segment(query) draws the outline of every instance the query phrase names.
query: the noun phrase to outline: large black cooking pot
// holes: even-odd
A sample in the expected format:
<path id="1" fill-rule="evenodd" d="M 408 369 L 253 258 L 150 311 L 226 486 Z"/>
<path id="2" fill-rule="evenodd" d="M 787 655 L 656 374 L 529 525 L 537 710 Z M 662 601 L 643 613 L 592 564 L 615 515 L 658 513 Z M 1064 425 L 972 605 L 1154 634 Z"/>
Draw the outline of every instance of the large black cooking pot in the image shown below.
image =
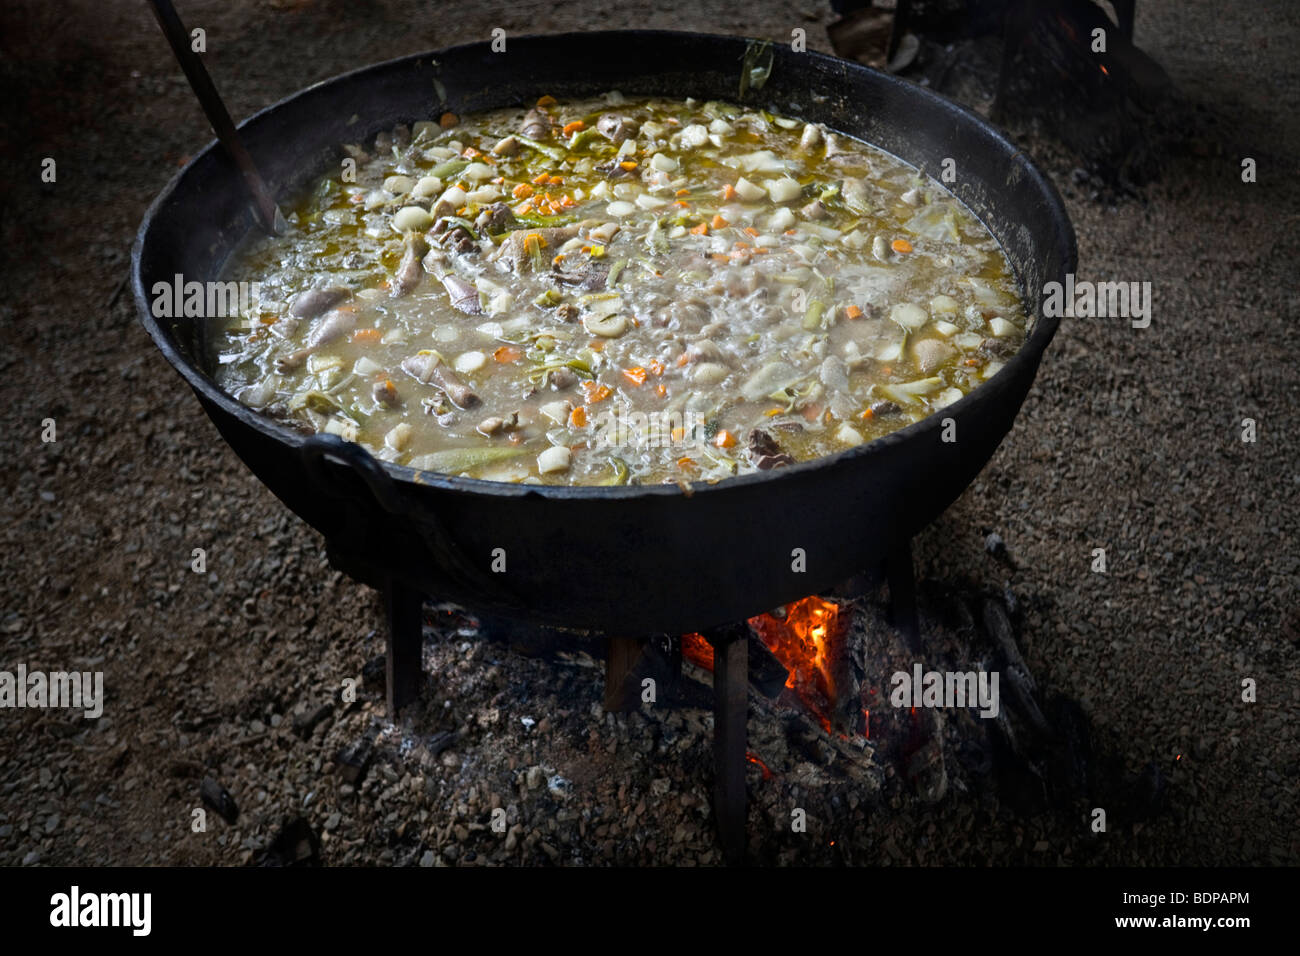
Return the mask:
<path id="1" fill-rule="evenodd" d="M 133 289 L 145 327 L 165 356 L 189 384 L 225 440 L 281 500 L 324 535 L 345 566 L 376 584 L 387 574 L 398 584 L 484 612 L 626 636 L 695 630 L 743 618 L 832 586 L 869 567 L 940 514 L 979 473 L 1013 423 L 1058 320 L 1037 314 L 1027 344 L 991 380 L 938 415 L 860 447 L 824 459 L 684 490 L 676 486 L 552 487 L 515 485 L 424 473 L 377 462 L 360 448 L 331 436 L 307 438 L 243 406 L 213 383 L 200 320 L 153 318 L 150 292 L 157 281 L 213 279 L 254 222 L 239 172 L 214 142 L 179 173 L 147 212 L 133 252 Z M 242 134 L 266 181 L 281 200 L 339 160 L 339 143 L 360 141 L 399 122 L 532 102 L 545 93 L 564 99 L 607 91 L 736 100 L 746 39 L 674 32 L 620 31 L 509 39 L 505 54 L 480 43 L 378 64 L 308 88 L 245 121 Z M 976 115 L 924 89 L 841 59 L 777 46 L 770 80 L 743 100 L 853 134 L 936 176 L 947 158 L 956 163 L 952 190 L 999 239 L 1035 312 L 1043 285 L 1075 269 L 1074 234 L 1056 190 L 1021 151 Z M 941 416 L 956 420 L 956 442 L 941 441 Z"/>

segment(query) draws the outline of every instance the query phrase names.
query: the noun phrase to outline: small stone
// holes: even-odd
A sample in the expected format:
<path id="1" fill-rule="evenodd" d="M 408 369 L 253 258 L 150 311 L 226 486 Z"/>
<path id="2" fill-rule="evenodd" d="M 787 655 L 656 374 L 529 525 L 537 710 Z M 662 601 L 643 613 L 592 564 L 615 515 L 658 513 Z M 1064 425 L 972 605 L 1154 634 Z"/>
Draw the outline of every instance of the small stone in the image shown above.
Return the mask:
<path id="1" fill-rule="evenodd" d="M 341 813 L 335 812 L 328 816 L 324 826 L 324 828 L 328 833 L 334 830 L 341 824 Z"/>
<path id="2" fill-rule="evenodd" d="M 434 867 L 435 855 L 432 850 L 426 850 L 421 857 L 419 864 L 422 867 Z"/>
<path id="3" fill-rule="evenodd" d="M 535 790 L 541 787 L 546 778 L 545 770 L 539 765 L 534 765 L 527 770 L 525 779 L 526 785 L 529 790 Z"/>
<path id="4" fill-rule="evenodd" d="M 1001 560 L 1007 558 L 1007 547 L 1005 542 L 1001 536 L 995 532 L 990 532 L 985 539 L 985 550 L 996 559 Z"/>

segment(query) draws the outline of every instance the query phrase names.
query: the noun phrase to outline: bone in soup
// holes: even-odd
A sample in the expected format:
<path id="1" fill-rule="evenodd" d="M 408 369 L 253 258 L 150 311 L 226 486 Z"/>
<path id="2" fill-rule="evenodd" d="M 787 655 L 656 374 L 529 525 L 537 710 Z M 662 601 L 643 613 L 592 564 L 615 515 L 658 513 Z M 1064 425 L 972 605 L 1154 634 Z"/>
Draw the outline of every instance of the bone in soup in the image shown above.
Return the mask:
<path id="1" fill-rule="evenodd" d="M 818 125 L 726 103 L 625 98 L 613 92 L 599 99 L 493 111 L 396 127 L 365 144 L 346 145 L 339 167 L 317 180 L 290 211 L 284 236 L 250 238 L 231 259 L 224 278 L 258 284 L 259 297 L 236 318 L 210 328 L 219 384 L 242 402 L 309 432 L 334 433 L 363 444 L 379 458 L 425 470 L 512 482 L 589 485 L 718 479 L 833 454 L 924 418 L 958 399 L 995 373 L 1025 339 L 1026 315 L 1005 255 L 984 225 L 937 183 L 878 149 Z"/>

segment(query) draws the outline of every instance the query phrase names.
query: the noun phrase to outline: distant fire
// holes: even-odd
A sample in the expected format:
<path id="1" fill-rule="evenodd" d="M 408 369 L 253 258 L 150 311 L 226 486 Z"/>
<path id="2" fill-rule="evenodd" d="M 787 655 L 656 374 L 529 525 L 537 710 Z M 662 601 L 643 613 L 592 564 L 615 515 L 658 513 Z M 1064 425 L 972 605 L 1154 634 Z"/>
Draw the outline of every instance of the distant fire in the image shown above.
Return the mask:
<path id="1" fill-rule="evenodd" d="M 793 691 L 829 733 L 831 725 L 830 718 L 834 696 L 830 662 L 831 643 L 838 637 L 840 626 L 838 603 L 811 596 L 786 605 L 784 618 L 765 613 L 749 619 L 748 623 L 762 642 L 790 673 L 785 686 Z M 692 632 L 682 636 L 683 657 L 699 667 L 713 670 L 713 648 L 700 634 Z"/>

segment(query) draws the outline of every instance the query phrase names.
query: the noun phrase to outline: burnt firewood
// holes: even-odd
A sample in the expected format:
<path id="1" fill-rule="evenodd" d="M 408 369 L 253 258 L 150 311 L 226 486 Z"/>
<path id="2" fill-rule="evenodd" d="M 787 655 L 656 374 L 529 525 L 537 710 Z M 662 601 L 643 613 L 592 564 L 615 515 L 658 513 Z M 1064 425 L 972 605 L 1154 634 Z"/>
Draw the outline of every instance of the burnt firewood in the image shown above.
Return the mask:
<path id="1" fill-rule="evenodd" d="M 748 672 L 751 685 L 768 699 L 775 699 L 781 693 L 789 676 L 789 672 L 750 628 L 748 628 Z"/>
<path id="2" fill-rule="evenodd" d="M 681 672 L 681 657 L 680 637 L 661 634 L 648 639 L 624 638 L 610 638 L 606 669 L 605 709 L 612 712 L 625 712 L 637 709 L 641 701 L 646 678 L 654 681 L 656 703 L 675 691 Z"/>
<path id="3" fill-rule="evenodd" d="M 233 825 L 238 818 L 239 812 L 238 807 L 229 792 L 217 781 L 210 777 L 204 777 L 200 787 L 200 793 L 201 801 L 220 816 L 226 823 Z"/>
<path id="4" fill-rule="evenodd" d="M 426 747 L 431 757 L 437 757 L 444 751 L 451 748 L 460 740 L 462 735 L 460 730 L 454 731 L 443 731 L 435 733 L 426 743 Z"/>
<path id="5" fill-rule="evenodd" d="M 1012 626 L 1004 608 L 997 600 L 987 599 L 983 603 L 982 616 L 985 629 L 992 639 L 1002 658 L 1002 679 L 1011 692 L 1012 700 L 1021 715 L 1040 736 L 1051 737 L 1052 732 L 1037 703 L 1037 685 L 1015 642 Z"/>

